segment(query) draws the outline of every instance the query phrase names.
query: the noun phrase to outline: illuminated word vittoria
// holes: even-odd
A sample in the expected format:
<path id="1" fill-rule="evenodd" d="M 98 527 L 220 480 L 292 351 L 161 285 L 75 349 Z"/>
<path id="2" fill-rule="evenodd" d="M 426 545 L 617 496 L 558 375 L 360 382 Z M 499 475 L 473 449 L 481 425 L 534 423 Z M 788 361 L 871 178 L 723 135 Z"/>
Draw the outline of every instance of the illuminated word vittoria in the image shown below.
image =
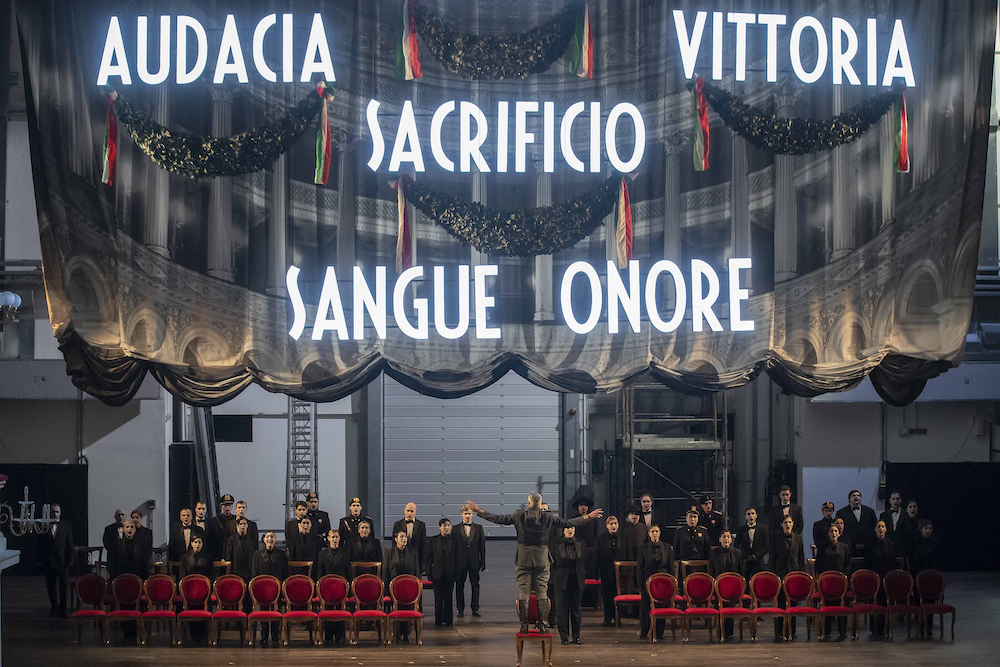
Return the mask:
<path id="1" fill-rule="evenodd" d="M 178 84 L 192 83 L 201 77 L 206 67 L 209 54 L 208 36 L 205 28 L 195 17 L 180 15 L 175 18 L 165 15 L 159 17 L 159 43 L 158 68 L 151 73 L 148 61 L 149 23 L 147 16 L 137 16 L 134 59 L 139 80 L 150 85 L 163 83 L 170 76 L 172 48 L 176 47 L 175 80 Z M 260 19 L 252 32 L 252 61 L 257 73 L 266 81 L 277 82 L 278 74 L 265 59 L 264 50 L 265 40 L 280 40 L 281 65 L 281 80 L 286 83 L 294 82 L 293 43 L 293 14 L 281 15 L 280 37 L 277 29 L 269 36 L 269 31 L 278 24 L 277 14 L 271 14 Z M 218 46 L 212 81 L 216 84 L 224 83 L 227 76 L 235 76 L 239 83 L 249 83 L 248 69 L 235 17 L 229 13 Z M 321 13 L 314 13 L 298 77 L 299 82 L 311 82 L 316 74 L 331 82 L 336 78 Z M 111 77 L 117 77 L 122 85 L 132 84 L 130 61 L 118 17 L 114 16 L 110 19 L 97 81 L 97 85 L 106 85 Z M 194 37 L 194 61 L 189 66 L 188 39 Z M 177 28 L 173 40 L 172 21 Z"/>
<path id="2" fill-rule="evenodd" d="M 500 101 L 497 105 L 496 124 L 491 143 L 496 149 L 495 171 L 508 172 L 508 153 L 512 133 L 514 150 L 514 171 L 524 173 L 528 156 L 528 146 L 536 143 L 535 133 L 527 131 L 529 119 L 541 115 L 542 129 L 541 138 L 543 170 L 547 172 L 554 172 L 557 135 L 562 157 L 572 169 L 582 173 L 588 168 L 577 154 L 572 143 L 573 122 L 587 111 L 587 104 L 581 101 L 569 105 L 557 123 L 555 102 L 521 101 Z M 490 125 L 482 109 L 472 102 L 447 101 L 438 107 L 432 117 L 429 130 L 429 143 L 431 154 L 439 166 L 448 171 L 456 171 L 454 157 L 446 154 L 442 141 L 442 128 L 446 122 L 459 123 L 458 169 L 462 172 L 469 172 L 473 163 L 479 172 L 492 171 L 481 150 L 490 137 Z M 605 123 L 603 137 L 606 154 L 613 168 L 623 173 L 633 172 L 642 160 L 645 143 L 645 124 L 637 107 L 629 103 L 619 103 L 612 108 Z M 416 173 L 425 171 L 424 149 L 427 140 L 422 141 L 418 132 L 412 102 L 405 101 L 400 115 L 389 163 L 389 171 L 397 172 L 403 163 L 411 163 Z M 601 172 L 601 102 L 590 102 L 588 120 L 580 119 L 580 123 L 588 122 L 589 150 L 589 172 Z M 378 118 L 379 101 L 370 100 L 365 117 L 372 137 L 372 154 L 367 164 L 371 170 L 378 171 L 383 161 L 386 145 Z M 632 123 L 634 138 L 630 158 L 622 159 L 616 137 L 618 122 L 627 115 Z M 510 128 L 513 114 L 513 134 Z"/>
<path id="3" fill-rule="evenodd" d="M 693 332 L 702 332 L 706 323 L 713 332 L 725 329 L 713 309 L 720 295 L 720 279 L 715 270 L 703 260 L 692 260 L 690 290 L 678 264 L 662 259 L 652 265 L 642 286 L 638 261 L 630 261 L 627 270 L 619 272 L 612 261 L 608 262 L 606 295 L 596 268 L 579 260 L 568 267 L 562 279 L 559 303 L 567 326 L 576 334 L 587 334 L 595 328 L 606 305 L 608 333 L 617 334 L 622 329 L 621 316 L 633 332 L 640 333 L 644 312 L 651 326 L 661 332 L 674 332 L 689 315 Z M 392 288 L 390 304 L 386 266 L 375 267 L 374 285 L 368 282 L 359 266 L 353 268 L 353 311 L 349 316 L 344 307 L 335 267 L 327 267 L 316 312 L 311 324 L 310 339 L 320 341 L 330 332 L 338 340 L 365 339 L 366 316 L 379 339 L 386 339 L 390 313 L 399 331 L 411 339 L 428 339 L 431 324 L 428 298 L 412 296 L 411 283 L 424 278 L 424 267 L 416 266 L 401 272 Z M 501 328 L 489 325 L 487 314 L 495 305 L 495 297 L 488 295 L 486 278 L 498 276 L 498 265 L 457 266 L 457 291 L 446 294 L 445 266 L 435 266 L 431 268 L 433 295 L 433 328 L 441 338 L 456 339 L 465 336 L 470 330 L 470 281 L 474 294 L 475 320 L 473 327 L 477 339 L 496 339 L 501 337 Z M 732 331 L 753 331 L 755 322 L 741 317 L 741 303 L 749 298 L 749 290 L 740 288 L 740 272 L 751 269 L 751 258 L 731 258 L 728 263 L 729 285 L 729 309 L 728 328 Z M 298 284 L 300 269 L 292 265 L 285 276 L 294 320 L 288 334 L 296 341 L 304 334 L 309 323 L 305 306 Z M 662 278 L 672 280 L 674 296 L 673 312 L 661 313 L 662 298 L 656 293 Z M 579 294 L 589 294 L 589 305 L 576 311 L 571 303 L 574 290 Z M 445 312 L 455 310 L 457 305 L 458 319 L 449 325 Z"/>

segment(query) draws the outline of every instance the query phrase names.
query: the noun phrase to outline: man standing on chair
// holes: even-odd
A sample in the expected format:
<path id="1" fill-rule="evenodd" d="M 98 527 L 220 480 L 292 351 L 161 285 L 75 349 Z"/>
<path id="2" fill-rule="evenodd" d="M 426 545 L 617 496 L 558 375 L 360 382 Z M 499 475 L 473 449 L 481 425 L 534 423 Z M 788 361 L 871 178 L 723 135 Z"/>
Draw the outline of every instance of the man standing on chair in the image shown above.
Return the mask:
<path id="1" fill-rule="evenodd" d="M 472 593 L 471 602 L 472 616 L 480 617 L 480 572 L 485 570 L 485 536 L 482 526 L 472 522 L 473 510 L 465 506 L 462 510 L 462 522 L 457 529 L 457 535 L 453 534 L 456 550 L 456 595 L 457 617 L 463 617 L 465 605 L 465 583 L 467 577 L 470 581 Z"/>
<path id="2" fill-rule="evenodd" d="M 518 544 L 515 562 L 516 579 L 518 586 L 518 612 L 522 634 L 527 633 L 528 625 L 530 596 L 533 590 L 537 595 L 538 605 L 538 632 L 545 632 L 544 621 L 548 614 L 549 603 L 548 590 L 550 558 L 548 548 L 548 539 L 553 525 L 576 526 L 603 516 L 603 510 L 596 509 L 583 516 L 568 520 L 554 516 L 551 512 L 541 511 L 542 495 L 534 491 L 527 498 L 528 510 L 519 509 L 508 515 L 497 515 L 486 512 L 469 500 L 462 512 L 470 510 L 485 520 L 501 525 L 514 525 L 517 535 Z"/>

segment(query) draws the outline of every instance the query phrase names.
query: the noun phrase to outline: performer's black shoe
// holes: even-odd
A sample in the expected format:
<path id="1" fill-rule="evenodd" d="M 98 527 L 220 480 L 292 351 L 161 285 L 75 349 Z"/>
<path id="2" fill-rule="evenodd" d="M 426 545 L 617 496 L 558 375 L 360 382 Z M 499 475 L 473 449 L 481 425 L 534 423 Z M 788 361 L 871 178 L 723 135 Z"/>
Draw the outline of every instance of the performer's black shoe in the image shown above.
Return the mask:
<path id="1" fill-rule="evenodd" d="M 569 644 L 569 639 L 565 638 L 564 637 L 561 641 L 562 644 L 565 645 Z"/>
<path id="2" fill-rule="evenodd" d="M 462 610 L 458 610 L 457 612 L 457 616 L 460 618 L 464 617 L 464 611 Z"/>
<path id="3" fill-rule="evenodd" d="M 481 617 L 481 615 L 479 611 L 477 610 L 473 610 L 472 612 L 472 616 L 475 617 Z"/>
<path id="4" fill-rule="evenodd" d="M 260 646 L 262 647 L 266 647 L 268 643 L 268 640 L 266 639 L 261 639 L 260 642 Z"/>
<path id="5" fill-rule="evenodd" d="M 582 644 L 582 642 L 581 638 L 577 637 L 573 640 L 575 644 Z"/>

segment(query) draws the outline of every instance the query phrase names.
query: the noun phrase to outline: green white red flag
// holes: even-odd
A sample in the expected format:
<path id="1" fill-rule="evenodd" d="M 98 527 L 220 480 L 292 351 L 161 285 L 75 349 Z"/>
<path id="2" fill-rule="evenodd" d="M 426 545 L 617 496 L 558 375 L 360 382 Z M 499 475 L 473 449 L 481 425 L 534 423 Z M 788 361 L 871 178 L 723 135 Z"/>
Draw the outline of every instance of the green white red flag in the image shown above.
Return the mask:
<path id="1" fill-rule="evenodd" d="M 633 257 L 633 222 L 626 177 L 622 176 L 620 184 L 615 219 L 615 234 L 617 254 L 617 268 L 622 269 L 628 268 L 628 263 Z"/>
<path id="2" fill-rule="evenodd" d="M 709 167 L 710 133 L 708 118 L 708 108 L 704 93 L 704 79 L 698 76 L 694 85 L 694 109 L 693 158 L 695 171 L 706 171 Z"/>
<path id="3" fill-rule="evenodd" d="M 582 78 L 593 79 L 593 36 L 589 8 L 589 0 L 583 0 L 578 14 L 575 33 L 573 40 L 573 50 L 571 62 L 571 68 L 574 74 Z"/>
<path id="4" fill-rule="evenodd" d="M 332 141 L 328 107 L 328 101 L 334 97 L 327 90 L 326 83 L 322 81 L 316 84 L 316 91 L 322 101 L 322 106 L 317 125 L 316 146 L 316 159 L 314 183 L 323 185 L 327 184 L 330 169 L 332 154 Z"/>
<path id="5" fill-rule="evenodd" d="M 398 76 L 405 80 L 420 79 L 422 75 L 413 10 L 415 0 L 403 0 L 402 7 L 402 32 L 398 47 L 396 64 Z"/>

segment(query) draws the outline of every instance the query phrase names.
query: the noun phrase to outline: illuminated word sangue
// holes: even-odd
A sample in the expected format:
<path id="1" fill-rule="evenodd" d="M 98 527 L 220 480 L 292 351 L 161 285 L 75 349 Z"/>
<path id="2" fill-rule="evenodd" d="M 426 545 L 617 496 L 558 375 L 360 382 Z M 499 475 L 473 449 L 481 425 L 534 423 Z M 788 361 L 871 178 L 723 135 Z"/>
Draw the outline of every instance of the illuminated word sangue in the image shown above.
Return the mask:
<path id="1" fill-rule="evenodd" d="M 711 79 L 722 80 L 724 67 L 733 68 L 736 81 L 746 81 L 748 42 L 753 39 L 763 40 L 765 44 L 766 79 L 770 82 L 777 82 L 778 57 L 778 29 L 790 30 L 788 42 L 790 64 L 797 78 L 807 84 L 818 82 L 828 71 L 833 84 L 863 85 L 854 64 L 859 50 L 859 32 L 864 36 L 865 52 L 862 71 L 867 85 L 890 87 L 898 78 L 910 88 L 916 84 L 902 21 L 894 20 L 884 62 L 879 59 L 879 32 L 883 29 L 878 18 L 866 18 L 864 30 L 857 30 L 848 20 L 833 16 L 827 26 L 814 16 L 802 16 L 792 22 L 785 14 L 760 14 L 737 12 L 711 12 L 711 38 L 705 39 L 709 13 L 704 11 L 690 12 L 673 10 L 672 15 L 684 73 L 687 78 L 693 78 L 703 40 L 711 42 Z M 732 62 L 724 62 L 723 47 L 726 32 L 734 32 L 735 50 Z M 882 79 L 877 76 L 882 63 Z M 808 69 L 804 61 L 813 65 Z"/>
<path id="2" fill-rule="evenodd" d="M 159 17 L 158 39 L 159 43 L 157 70 L 150 72 L 149 53 L 149 16 L 136 17 L 136 32 L 135 51 L 130 59 L 118 17 L 112 15 L 107 32 L 97 82 L 101 86 L 108 84 L 110 78 L 117 77 L 116 84 L 132 85 L 132 71 L 130 64 L 134 62 L 139 81 L 149 85 L 161 84 L 169 78 L 173 61 L 175 81 L 179 84 L 190 84 L 202 77 L 208 63 L 209 47 L 208 33 L 200 21 L 190 16 L 175 16 L 164 15 Z M 272 66 L 280 70 L 282 82 L 289 83 L 295 80 L 295 51 L 293 41 L 294 19 L 293 14 L 283 14 L 280 18 L 274 13 L 260 19 L 252 29 L 252 64 L 258 75 L 266 81 L 278 82 L 278 74 Z M 228 14 L 218 45 L 212 43 L 212 52 L 217 53 L 212 80 L 216 84 L 225 83 L 227 77 L 235 76 L 238 83 L 248 83 L 250 70 L 247 65 L 241 34 L 234 15 Z M 335 73 L 322 15 L 314 13 L 301 65 L 298 69 L 298 82 L 311 82 L 316 74 L 330 82 L 335 81 Z M 280 44 L 281 64 L 268 63 L 263 47 L 272 40 Z M 189 62 L 188 39 L 194 39 L 194 60 Z"/>
<path id="3" fill-rule="evenodd" d="M 636 333 L 640 332 L 644 315 L 652 327 L 661 332 L 674 332 L 689 316 L 693 332 L 726 330 L 714 310 L 720 295 L 720 277 L 711 265 L 698 259 L 691 261 L 690 286 L 678 264 L 668 260 L 660 260 L 653 264 L 642 283 L 638 261 L 630 261 L 627 269 L 619 273 L 613 261 L 608 262 L 606 291 L 594 266 L 584 261 L 572 262 L 562 277 L 559 303 L 566 325 L 577 334 L 589 334 L 597 325 L 606 306 L 608 333 L 617 334 L 626 326 Z M 400 273 L 389 294 L 386 266 L 375 267 L 374 284 L 368 282 L 359 266 L 353 267 L 353 313 L 346 313 L 335 268 L 327 267 L 315 315 L 310 323 L 298 283 L 300 269 L 292 265 L 286 275 L 286 287 L 292 307 L 293 322 L 288 335 L 297 341 L 309 329 L 309 337 L 315 341 L 323 340 L 329 334 L 339 340 L 364 340 L 367 321 L 379 339 L 386 339 L 390 314 L 400 332 L 413 339 L 428 339 L 431 326 L 430 304 L 426 297 L 414 297 L 409 285 L 424 278 L 424 266 L 415 266 Z M 444 339 L 459 339 L 473 328 L 477 339 L 497 339 L 501 337 L 501 328 L 489 325 L 488 312 L 495 307 L 495 297 L 487 294 L 487 278 L 498 276 L 498 265 L 457 266 L 457 291 L 446 294 L 445 266 L 431 267 L 433 295 L 433 329 Z M 749 290 L 740 287 L 741 272 L 752 269 L 750 258 L 733 258 L 728 261 L 729 307 L 728 329 L 732 331 L 753 331 L 755 321 L 741 317 L 741 304 L 749 298 Z M 662 301 L 657 291 L 662 279 L 673 281 L 674 309 L 668 313 L 661 312 Z M 449 324 L 445 314 L 450 300 L 456 301 L 458 320 Z M 586 306 L 574 309 L 572 298 L 574 292 L 591 296 Z M 470 325 L 470 281 L 474 295 L 475 323 Z"/>
<path id="4" fill-rule="evenodd" d="M 562 157 L 570 168 L 581 173 L 588 169 L 574 147 L 571 134 L 575 123 L 586 125 L 589 149 L 585 154 L 589 160 L 589 172 L 601 172 L 602 138 L 607 157 L 613 168 L 623 173 L 633 172 L 641 163 L 645 145 L 645 124 L 637 107 L 630 103 L 619 103 L 609 111 L 602 131 L 601 103 L 580 101 L 569 105 L 558 120 L 554 101 L 498 101 L 493 131 L 483 110 L 471 101 L 446 101 L 436 109 L 431 119 L 428 138 L 421 139 L 411 101 L 405 101 L 402 107 L 389 160 L 389 171 L 397 172 L 403 164 L 411 164 L 416 172 L 425 172 L 425 151 L 428 144 L 434 161 L 446 171 L 458 171 L 469 172 L 474 164 L 478 172 L 490 172 L 491 168 L 481 151 L 488 140 L 495 151 L 495 172 L 508 172 L 511 142 L 514 152 L 513 172 L 525 172 L 530 145 L 540 144 L 544 172 L 554 172 L 557 138 Z M 367 164 L 372 171 L 377 171 L 383 163 L 386 146 L 378 115 L 380 102 L 372 99 L 367 106 L 366 119 L 372 139 L 372 152 Z M 446 123 L 457 123 L 459 140 L 457 155 L 448 155 L 443 146 L 442 131 Z M 616 140 L 619 121 L 632 123 L 633 145 L 626 160 Z M 528 131 L 529 123 L 540 117 L 542 130 L 540 138 Z"/>

